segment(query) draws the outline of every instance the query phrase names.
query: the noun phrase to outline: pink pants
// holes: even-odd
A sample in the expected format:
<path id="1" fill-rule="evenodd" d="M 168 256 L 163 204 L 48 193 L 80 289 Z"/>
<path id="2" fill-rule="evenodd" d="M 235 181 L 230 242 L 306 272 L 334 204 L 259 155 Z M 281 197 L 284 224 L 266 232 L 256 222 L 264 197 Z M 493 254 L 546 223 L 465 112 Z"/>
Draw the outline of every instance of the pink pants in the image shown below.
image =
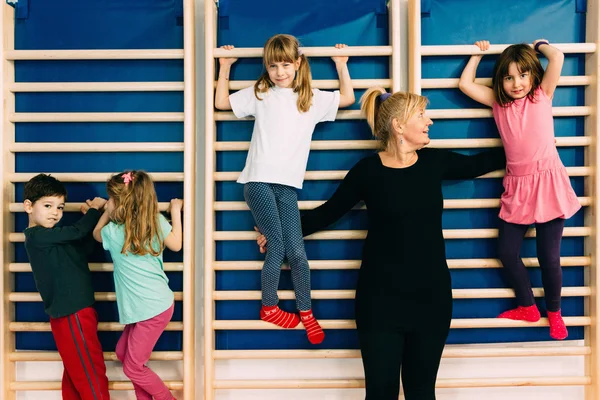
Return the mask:
<path id="1" fill-rule="evenodd" d="M 116 349 L 116 356 L 122 362 L 125 375 L 132 381 L 135 391 L 137 400 L 172 400 L 174 398 L 169 390 L 157 374 L 145 365 L 150 358 L 151 353 L 157 341 L 170 321 L 174 310 L 174 304 L 171 307 L 162 313 L 148 320 L 126 325 L 124 331 L 117 344 Z"/>

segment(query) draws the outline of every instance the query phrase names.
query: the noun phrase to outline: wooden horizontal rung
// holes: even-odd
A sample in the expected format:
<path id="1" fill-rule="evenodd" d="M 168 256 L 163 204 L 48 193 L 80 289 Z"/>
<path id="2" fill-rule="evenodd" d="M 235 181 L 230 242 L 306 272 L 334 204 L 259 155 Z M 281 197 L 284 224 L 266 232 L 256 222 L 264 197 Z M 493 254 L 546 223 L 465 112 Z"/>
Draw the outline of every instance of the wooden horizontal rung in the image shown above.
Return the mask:
<path id="1" fill-rule="evenodd" d="M 544 327 L 548 326 L 547 318 L 540 319 L 540 321 L 533 323 L 522 321 L 494 318 L 463 318 L 461 319 L 453 319 L 451 323 L 451 329 L 458 329 L 491 328 L 519 328 Z M 258 320 L 214 320 L 212 324 L 214 330 L 275 330 L 284 329 L 273 324 L 262 321 Z M 356 325 L 354 320 L 318 320 L 323 329 L 355 329 Z M 589 326 L 591 323 L 591 317 L 563 317 L 564 321 L 567 326 Z M 295 329 L 300 330 L 305 328 L 300 324 Z"/>
<path id="2" fill-rule="evenodd" d="M 448 259 L 447 262 L 449 269 L 465 269 L 488 268 L 501 268 L 502 266 L 500 260 L 496 259 Z M 573 256 L 569 257 L 560 257 L 561 266 L 566 267 L 591 266 L 593 260 L 588 256 Z M 527 267 L 539 267 L 539 261 L 535 256 L 530 258 L 522 258 L 523 264 Z"/>
<path id="3" fill-rule="evenodd" d="M 498 237 L 498 229 L 443 229 L 444 239 L 492 239 Z M 305 240 L 363 240 L 367 235 L 367 231 L 361 230 L 331 230 L 327 231 L 323 231 L 307 236 Z M 228 241 L 247 240 L 251 241 L 256 240 L 257 233 L 253 231 L 217 231 L 212 234 L 215 241 Z M 566 227 L 563 232 L 563 237 L 571 237 L 590 236 L 592 233 L 592 228 L 582 226 L 578 227 Z M 25 234 L 18 232 L 13 232 L 8 235 L 9 242 L 14 243 L 21 243 L 25 241 Z M 535 237 L 536 233 L 536 229 L 530 229 L 524 237 Z"/>
<path id="4" fill-rule="evenodd" d="M 217 121 L 242 121 L 255 120 L 251 117 L 243 118 L 236 118 L 233 112 L 225 111 L 218 111 L 214 113 L 214 119 Z M 357 120 L 362 118 L 360 110 L 339 110 L 336 116 L 336 120 Z"/>
<path id="5" fill-rule="evenodd" d="M 582 356 L 591 354 L 591 348 L 587 346 L 548 346 L 526 347 L 494 347 L 451 345 L 447 345 L 444 350 L 443 354 L 443 358 L 475 358 L 508 357 L 571 356 Z M 213 358 L 218 359 L 228 360 L 239 359 L 322 359 L 361 358 L 360 350 L 332 350 L 329 349 L 325 350 L 219 350 L 213 351 Z"/>
<path id="6" fill-rule="evenodd" d="M 378 146 L 378 142 L 374 140 L 319 140 L 317 141 L 312 141 L 310 146 L 311 150 L 365 150 L 376 149 Z M 221 141 L 214 143 L 214 149 L 217 151 L 247 151 L 249 148 L 250 142 L 244 141 Z"/>
<path id="7" fill-rule="evenodd" d="M 31 272 L 31 267 L 29 263 L 9 263 L 8 266 L 8 271 L 16 273 Z M 114 268 L 112 263 L 90 263 L 89 265 L 90 271 L 95 272 L 112 272 Z M 183 264 L 174 262 L 168 262 L 164 264 L 164 270 L 167 272 L 183 272 Z"/>
<path id="8" fill-rule="evenodd" d="M 8 325 L 10 332 L 49 332 L 51 331 L 49 323 L 41 322 L 10 322 Z M 123 325 L 116 322 L 100 322 L 98 325 L 98 331 L 123 331 Z M 166 330 L 171 331 L 183 331 L 183 322 L 171 322 L 167 325 Z"/>
<path id="9" fill-rule="evenodd" d="M 304 240 L 359 240 L 366 238 L 367 230 L 326 230 L 306 236 Z M 488 229 L 443 229 L 444 239 L 483 239 L 496 238 L 499 230 L 490 228 Z M 257 239 L 257 233 L 253 231 L 215 231 L 212 238 L 216 241 L 252 241 Z M 588 227 L 566 227 L 563 232 L 563 237 L 569 237 L 590 236 L 592 232 L 592 228 Z M 536 233 L 535 228 L 527 230 L 526 237 L 535 237 Z M 12 236 L 15 235 L 23 235 L 16 233 L 11 233 L 8 240 L 12 241 L 21 236 Z"/>
<path id="10" fill-rule="evenodd" d="M 477 299 L 500 298 L 514 298 L 514 292 L 512 289 L 496 288 L 491 289 L 453 289 L 453 299 Z M 591 296 L 592 291 L 590 287 L 562 287 L 562 297 L 584 297 Z M 544 297 L 544 288 L 533 288 L 533 293 L 535 297 Z"/>
<path id="11" fill-rule="evenodd" d="M 81 207 L 85 204 L 81 202 L 69 202 L 65 204 L 64 212 L 81 212 Z M 9 207 L 9 211 L 15 213 L 20 212 L 24 212 L 24 208 L 23 203 L 10 203 Z M 168 211 L 170 203 L 166 202 L 159 202 L 159 209 L 161 212 Z"/>
<path id="12" fill-rule="evenodd" d="M 503 264 L 497 259 L 447 259 L 449 269 L 476 269 L 501 268 Z M 312 270 L 345 270 L 360 269 L 361 260 L 309 260 L 309 265 Z M 221 271 L 252 270 L 262 270 L 263 265 L 263 261 L 216 261 L 212 264 L 214 270 Z M 591 266 L 591 257 L 579 256 L 581 257 L 561 257 L 561 263 L 562 267 Z M 539 267 L 539 262 L 537 258 L 522 258 L 523 262 L 526 267 Z M 290 268 L 286 265 L 283 265 L 284 268 Z"/>
<path id="13" fill-rule="evenodd" d="M 491 199 L 450 199 L 444 200 L 444 209 L 472 209 L 495 208 L 500 208 L 500 199 Z M 246 202 L 224 201 L 218 201 L 213 203 L 214 211 L 245 211 L 249 210 Z M 322 205 L 325 201 L 299 201 L 298 204 L 300 210 L 310 210 Z M 591 203 L 591 197 L 579 197 L 578 200 L 582 206 L 589 206 Z M 366 207 L 362 202 L 356 209 L 366 210 Z"/>
<path id="14" fill-rule="evenodd" d="M 477 108 L 473 109 L 428 109 L 426 112 L 427 116 L 433 119 L 461 119 L 484 118 L 493 118 L 492 110 L 488 108 Z M 553 116 L 558 117 L 563 117 L 586 116 L 591 115 L 593 108 L 588 106 L 574 106 L 572 107 L 553 107 Z M 213 113 L 216 121 L 242 121 L 253 120 L 253 118 L 238 118 L 231 112 L 226 112 L 221 111 Z M 336 120 L 347 120 L 362 119 L 360 110 L 341 110 L 337 112 Z"/>
<path id="15" fill-rule="evenodd" d="M 500 199 L 445 199 L 443 204 L 445 209 L 461 209 L 484 208 L 500 208 Z M 592 202 L 590 197 L 578 197 L 580 205 L 585 206 L 590 206 Z"/>
<path id="16" fill-rule="evenodd" d="M 352 79 L 351 84 L 354 89 L 365 89 L 373 87 L 377 87 L 390 88 L 392 85 L 392 79 Z M 311 87 L 321 89 L 327 89 L 331 90 L 335 89 L 339 89 L 339 80 L 335 80 L 313 79 L 311 82 Z M 240 90 L 254 85 L 257 82 L 254 80 L 229 80 L 229 90 Z M 217 83 L 215 80 L 214 84 L 216 88 Z"/>
<path id="17" fill-rule="evenodd" d="M 486 55 L 499 54 L 507 48 L 510 44 L 492 44 L 489 49 L 483 52 L 475 45 L 470 44 L 468 45 L 430 45 L 419 47 L 421 56 L 437 56 L 460 55 Z M 555 47 L 565 54 L 592 53 L 596 52 L 596 43 L 552 43 L 552 46 Z"/>
<path id="18" fill-rule="evenodd" d="M 82 173 L 84 172 L 57 173 L 45 171 L 62 182 L 78 182 L 82 183 L 97 182 L 106 182 L 111 177 L 114 172 Z M 155 182 L 183 182 L 184 178 L 184 173 L 180 172 L 169 173 L 165 172 L 150 172 L 149 174 Z M 26 182 L 39 173 L 10 173 L 5 175 L 5 179 L 8 179 L 11 183 Z"/>
<path id="19" fill-rule="evenodd" d="M 453 289 L 452 294 L 454 299 L 481 299 L 504 298 L 514 298 L 514 293 L 513 289 L 497 288 L 491 289 Z M 212 296 L 214 300 L 223 301 L 231 300 L 235 301 L 246 300 L 260 300 L 262 296 L 260 291 L 248 291 L 242 290 L 220 291 L 214 291 Z M 311 290 L 311 299 L 322 300 L 355 299 L 355 290 Z M 592 295 L 590 287 L 563 287 L 562 292 L 562 297 L 583 297 Z M 295 299 L 295 293 L 291 290 L 279 290 L 278 294 L 279 300 L 291 300 Z M 544 297 L 544 292 L 543 288 L 533 288 L 534 297 Z M 8 298 L 10 299 L 17 293 L 11 293 Z M 35 295 L 36 293 L 30 294 Z"/>
<path id="20" fill-rule="evenodd" d="M 459 79 L 421 79 L 421 87 L 425 89 L 437 89 L 458 88 Z M 354 89 L 365 89 L 373 87 L 391 88 L 391 79 L 353 79 L 351 83 Z M 557 86 L 582 86 L 589 85 L 595 80 L 590 76 L 561 76 Z M 312 86 L 321 89 L 339 89 L 339 80 L 312 80 Z M 252 80 L 243 81 L 241 80 L 234 80 L 229 83 L 229 90 L 240 90 L 254 85 L 256 81 Z M 479 84 L 491 87 L 492 83 L 492 78 L 478 78 L 474 81 Z M 162 82 L 165 84 L 175 84 L 175 82 Z M 154 82 L 148 82 L 148 84 L 154 84 Z M 181 84 L 182 89 L 183 91 L 183 82 Z"/>
<path id="21" fill-rule="evenodd" d="M 9 122 L 17 123 L 24 122 L 34 123 L 47 122 L 184 122 L 184 113 L 180 112 L 74 112 L 70 113 L 64 112 L 43 112 L 41 113 L 9 113 L 8 118 Z"/>
<path id="22" fill-rule="evenodd" d="M 484 118 L 493 118 L 492 110 L 488 108 L 477 108 L 475 109 L 428 109 L 426 112 L 427 116 L 434 120 L 437 119 L 461 119 Z M 592 115 L 593 107 L 585 106 L 575 106 L 571 107 L 552 107 L 552 113 L 554 117 L 563 117 L 586 116 Z"/>
<path id="23" fill-rule="evenodd" d="M 137 49 L 99 50 L 94 50 L 88 49 L 86 50 L 13 50 L 4 52 L 5 59 L 10 61 L 17 60 L 145 60 L 184 59 L 184 49 L 155 49 L 141 50 Z"/>
<path id="24" fill-rule="evenodd" d="M 427 147 L 432 148 L 461 149 L 472 149 L 501 147 L 502 143 L 500 139 L 490 138 L 483 138 L 481 139 L 432 139 L 430 143 Z M 375 140 L 319 140 L 311 142 L 311 150 L 360 150 L 375 149 L 379 147 L 379 142 Z M 556 137 L 556 143 L 557 147 L 589 146 L 594 143 L 594 138 L 587 136 L 579 136 L 575 137 Z M 214 144 L 215 151 L 247 151 L 251 142 L 241 141 L 219 141 Z"/>
<path id="25" fill-rule="evenodd" d="M 325 47 L 302 47 L 303 54 L 307 57 L 320 57 L 343 56 L 392 56 L 392 46 L 353 46 L 341 49 L 337 49 L 333 46 Z M 236 48 L 229 50 L 218 48 L 213 48 L 213 56 L 216 58 L 227 58 L 231 57 L 240 58 L 262 58 L 263 50 L 262 46 L 253 48 Z"/>
<path id="26" fill-rule="evenodd" d="M 305 180 L 343 180 L 348 171 L 336 170 L 331 171 L 307 171 L 305 174 Z M 234 171 L 236 172 L 214 172 L 213 177 L 215 181 L 236 181 L 238 178 L 241 172 Z M 566 167 L 568 174 L 573 177 L 578 176 L 590 176 L 593 172 L 593 167 Z M 499 170 L 481 176 L 477 178 L 502 178 L 505 174 L 505 170 Z"/>
<path id="27" fill-rule="evenodd" d="M 459 79 L 421 79 L 421 87 L 424 89 L 441 89 L 458 88 Z M 590 76 L 561 76 L 559 79 L 558 86 L 579 86 L 590 85 L 594 80 L 594 78 Z M 478 84 L 490 87 L 492 86 L 492 78 L 478 78 L 474 80 Z"/>
<path id="28" fill-rule="evenodd" d="M 184 91 L 184 82 L 19 82 L 9 84 L 8 88 L 12 93 L 25 92 L 119 92 L 151 92 L 180 91 Z"/>
<path id="29" fill-rule="evenodd" d="M 15 362 L 57 362 L 61 361 L 60 353 L 53 351 L 18 351 L 9 353 L 8 357 L 10 361 Z M 152 352 L 150 358 L 151 361 L 176 361 L 183 360 L 183 352 L 179 351 L 164 351 L 160 352 Z M 119 361 L 114 352 L 104 352 L 104 361 Z"/>
<path id="30" fill-rule="evenodd" d="M 591 384 L 591 377 L 587 376 L 566 376 L 562 377 L 530 377 L 508 378 L 455 378 L 437 379 L 436 384 L 436 388 L 473 388 L 496 387 L 535 386 L 579 386 Z M 214 389 L 319 389 L 364 388 L 364 380 L 360 379 L 334 379 L 328 380 L 306 379 L 283 380 L 275 379 L 267 380 L 214 380 Z"/>
<path id="31" fill-rule="evenodd" d="M 8 146 L 9 151 L 14 153 L 25 152 L 40 152 L 44 153 L 53 152 L 91 152 L 95 153 L 102 152 L 182 152 L 185 150 L 184 143 L 180 142 L 150 142 L 146 143 L 140 142 L 114 142 L 110 143 L 106 142 L 91 142 L 75 143 L 71 142 L 55 143 L 29 143 L 21 142 L 19 143 L 14 143 Z"/>
<path id="32" fill-rule="evenodd" d="M 61 390 L 61 381 L 18 381 L 10 383 L 10 391 L 57 391 Z M 133 390 L 133 383 L 126 381 L 108 381 L 109 390 L 115 390 L 119 391 L 128 390 Z M 179 381 L 164 381 L 165 385 L 171 390 L 183 390 L 183 382 Z"/>
<path id="33" fill-rule="evenodd" d="M 35 292 L 13 292 L 8 294 L 8 298 L 10 302 L 42 302 L 41 297 L 39 293 Z M 95 292 L 95 301 L 116 301 L 116 292 Z M 183 292 L 174 292 L 175 301 L 183 301 Z"/>
<path id="34" fill-rule="evenodd" d="M 145 152 L 182 152 L 186 149 L 183 142 L 115 142 L 111 143 L 105 142 L 81 142 L 77 143 L 71 142 L 18 142 L 8 146 L 9 151 L 14 153 L 23 152 Z M 502 146 L 501 139 L 434 139 L 428 147 L 434 148 L 463 149 L 490 148 Z M 373 140 L 320 140 L 311 142 L 311 150 L 363 150 L 376 149 L 380 143 Z M 586 136 L 566 137 L 557 138 L 557 147 L 590 146 L 593 142 L 593 138 Z M 214 147 L 216 151 L 248 151 L 250 142 L 217 142 Z"/>

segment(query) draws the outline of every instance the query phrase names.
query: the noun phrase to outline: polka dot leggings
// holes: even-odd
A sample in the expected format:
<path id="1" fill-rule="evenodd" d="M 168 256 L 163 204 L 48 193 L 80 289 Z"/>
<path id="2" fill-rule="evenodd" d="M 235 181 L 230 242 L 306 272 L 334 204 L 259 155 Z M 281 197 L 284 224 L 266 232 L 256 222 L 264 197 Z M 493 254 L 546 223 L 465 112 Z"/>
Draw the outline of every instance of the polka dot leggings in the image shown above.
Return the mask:
<path id="1" fill-rule="evenodd" d="M 285 185 L 257 182 L 250 182 L 244 185 L 244 196 L 258 227 L 268 240 L 268 247 L 261 275 L 262 291 L 262 305 L 267 306 L 275 306 L 279 300 L 277 294 L 282 263 L 286 257 L 290 265 L 298 310 L 311 310 L 310 285 L 310 272 L 303 241 L 296 189 Z"/>

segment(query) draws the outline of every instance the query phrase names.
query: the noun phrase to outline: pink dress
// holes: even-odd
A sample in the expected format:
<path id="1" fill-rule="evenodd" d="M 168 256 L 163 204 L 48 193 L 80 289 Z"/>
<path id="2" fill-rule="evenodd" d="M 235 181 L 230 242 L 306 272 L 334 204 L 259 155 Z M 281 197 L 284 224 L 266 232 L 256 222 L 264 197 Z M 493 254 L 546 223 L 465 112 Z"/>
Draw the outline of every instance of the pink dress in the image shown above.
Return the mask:
<path id="1" fill-rule="evenodd" d="M 535 102 L 526 97 L 513 101 L 509 106 L 503 107 L 494 102 L 493 113 L 504 147 L 507 159 L 506 174 L 503 181 L 505 191 L 501 197 L 501 207 L 499 217 L 506 222 L 517 224 L 543 223 L 558 218 L 568 219 L 576 213 L 581 207 L 574 191 L 571 186 L 567 171 L 560 159 L 555 144 L 551 99 L 539 87 L 535 93 Z"/>

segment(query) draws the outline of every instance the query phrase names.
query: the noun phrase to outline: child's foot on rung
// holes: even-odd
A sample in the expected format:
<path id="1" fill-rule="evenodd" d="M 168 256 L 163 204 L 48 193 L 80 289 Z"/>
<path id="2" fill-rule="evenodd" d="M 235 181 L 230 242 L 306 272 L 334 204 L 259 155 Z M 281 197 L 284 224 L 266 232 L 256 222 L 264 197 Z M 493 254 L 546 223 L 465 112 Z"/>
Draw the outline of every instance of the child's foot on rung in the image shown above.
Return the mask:
<path id="1" fill-rule="evenodd" d="M 264 321 L 272 323 L 286 329 L 295 328 L 300 322 L 298 315 L 281 310 L 277 305 L 273 306 L 264 306 L 263 304 L 260 314 L 260 318 Z"/>
<path id="2" fill-rule="evenodd" d="M 320 344 L 324 339 L 325 335 L 322 329 L 318 323 L 311 310 L 305 311 L 300 311 L 300 316 L 303 324 L 306 330 L 308 338 L 311 344 Z"/>
<path id="3" fill-rule="evenodd" d="M 560 340 L 566 339 L 568 335 L 568 331 L 565 324 L 561 314 L 561 310 L 555 312 L 547 311 L 549 324 L 550 328 L 550 335 L 553 339 Z"/>
<path id="4" fill-rule="evenodd" d="M 536 305 L 524 307 L 519 305 L 518 308 L 506 311 L 500 314 L 497 318 L 505 318 L 515 320 L 521 320 L 529 322 L 536 322 L 540 320 L 540 314 L 538 309 Z"/>

